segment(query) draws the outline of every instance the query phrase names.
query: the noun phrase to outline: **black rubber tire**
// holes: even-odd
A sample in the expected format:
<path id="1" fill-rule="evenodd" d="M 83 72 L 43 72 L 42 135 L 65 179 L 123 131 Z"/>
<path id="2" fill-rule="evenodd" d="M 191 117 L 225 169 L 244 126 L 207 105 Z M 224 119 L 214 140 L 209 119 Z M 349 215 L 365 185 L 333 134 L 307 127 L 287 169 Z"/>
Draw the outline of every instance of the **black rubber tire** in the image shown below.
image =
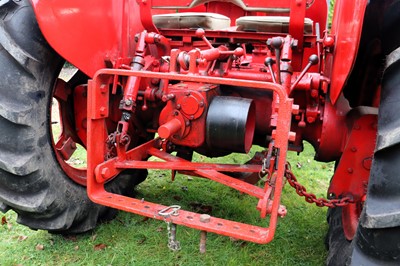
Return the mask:
<path id="1" fill-rule="evenodd" d="M 400 97 L 399 89 L 400 85 L 400 60 L 384 70 L 384 74 L 381 78 L 382 86 L 382 93 L 378 119 L 378 134 L 377 143 L 381 142 L 378 138 L 390 139 L 390 147 L 380 148 L 378 143 L 375 149 L 368 188 L 368 195 L 364 206 L 369 207 L 373 204 L 376 209 L 387 210 L 387 206 L 399 206 L 399 179 L 400 151 L 399 147 L 400 139 L 394 132 L 398 132 L 400 123 L 398 112 Z M 326 265 L 400 265 L 400 227 L 390 218 L 381 217 L 376 220 L 383 224 L 392 221 L 392 225 L 379 226 L 379 225 L 364 227 L 366 221 L 365 208 L 361 214 L 359 227 L 353 241 L 348 241 L 344 236 L 342 222 L 342 211 L 340 207 L 328 210 L 328 218 L 329 230 L 326 238 L 326 242 L 329 252 Z M 370 5 L 376 10 L 371 12 L 379 17 L 372 17 L 376 20 L 384 23 L 379 27 L 381 36 L 382 62 L 386 59 L 388 55 L 400 45 L 400 32 L 398 26 L 400 22 L 400 0 L 388 1 L 390 5 L 383 11 L 381 10 L 386 1 L 370 1 Z"/>
<path id="2" fill-rule="evenodd" d="M 328 250 L 328 256 L 326 261 L 326 265 L 331 266 L 339 266 L 350 265 L 351 260 L 351 256 L 353 248 L 353 242 L 347 240 L 344 234 L 342 220 L 342 207 L 337 207 L 328 209 L 327 215 L 327 219 L 329 227 L 325 240 L 325 244 Z"/>
<path id="3" fill-rule="evenodd" d="M 387 66 L 384 72 L 382 80 L 382 93 L 379 113 L 378 118 L 378 133 L 374 156 L 368 187 L 368 195 L 363 212 L 361 214 L 357 230 L 352 258 L 352 265 L 400 265 L 400 162 L 400 137 L 397 133 L 400 129 L 400 118 L 398 110 L 400 103 L 400 48 L 396 48 L 392 53 L 387 56 Z M 397 11 L 400 11 L 400 0 L 397 6 Z M 398 17 L 400 13 L 396 13 Z"/>
<path id="4" fill-rule="evenodd" d="M 28 1 L 3 1 L 0 11 L 0 209 L 4 212 L 12 208 L 18 215 L 17 222 L 25 225 L 33 229 L 42 229 L 57 233 L 80 233 L 93 229 L 99 220 L 112 218 L 116 214 L 116 210 L 95 204 L 88 199 L 85 187 L 79 185 L 67 177 L 58 164 L 51 144 L 50 123 L 50 110 L 53 86 L 64 61 L 46 42 L 39 29 L 31 6 Z M 145 179 L 148 171 L 136 171 L 121 175 L 106 185 L 106 190 L 121 194 L 127 194 L 133 191 L 133 186 Z"/>

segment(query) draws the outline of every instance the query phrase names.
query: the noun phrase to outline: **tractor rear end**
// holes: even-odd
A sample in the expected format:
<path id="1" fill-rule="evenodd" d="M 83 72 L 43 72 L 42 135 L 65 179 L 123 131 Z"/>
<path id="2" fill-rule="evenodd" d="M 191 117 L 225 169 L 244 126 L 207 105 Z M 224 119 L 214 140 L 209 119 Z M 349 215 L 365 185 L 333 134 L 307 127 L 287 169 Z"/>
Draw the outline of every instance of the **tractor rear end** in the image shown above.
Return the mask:
<path id="1" fill-rule="evenodd" d="M 20 222 L 34 228 L 46 229 L 55 232 L 83 232 L 93 228 L 98 220 L 110 215 L 109 207 L 169 222 L 171 233 L 168 246 L 175 250 L 180 247 L 174 236 L 178 224 L 202 230 L 202 240 L 207 231 L 265 245 L 273 239 L 279 217 L 285 216 L 287 211 L 280 201 L 283 186 L 287 183 L 309 202 L 321 207 L 329 207 L 328 220 L 330 227 L 327 238 L 330 253 L 327 264 L 342 265 L 353 257 L 353 264 L 389 261 L 394 263 L 399 259 L 398 236 L 398 175 L 381 167 L 396 160 L 396 118 L 391 101 L 385 95 L 396 98 L 398 54 L 396 41 L 380 33 L 386 30 L 396 32 L 391 23 L 398 20 L 397 1 L 336 1 L 332 29 L 328 29 L 328 3 L 324 0 L 244 1 L 99 1 L 55 1 L 51 3 L 37 0 L 30 3 L 8 1 L 0 4 L 4 17 L 0 41 L 9 59 L 2 60 L 1 68 L 7 77 L 11 76 L 19 89 L 32 102 L 29 117 L 15 117 L 13 108 L 4 99 L 2 116 L 7 129 L 4 146 L 15 130 L 27 141 L 33 139 L 34 146 L 27 148 L 39 167 L 55 165 L 57 173 L 37 168 L 22 152 L 14 152 L 19 166 L 11 168 L 11 162 L 3 162 L 0 200 L 3 211 L 11 208 L 19 212 Z M 177 205 L 167 206 L 130 197 L 130 189 L 145 179 L 147 169 L 169 170 L 173 181 L 177 172 L 212 180 L 257 198 L 261 218 L 268 217 L 265 228 L 183 210 Z M 297 181 L 286 159 L 288 151 L 302 152 L 304 140 L 312 143 L 319 161 L 337 161 L 336 169 L 325 199 L 318 198 Z M 219 157 L 233 153 L 248 153 L 254 144 L 265 148 L 247 163 L 229 164 L 191 162 L 194 151 L 208 157 Z M 54 139 L 45 125 L 49 126 L 49 107 L 54 98 L 58 101 L 62 127 L 60 137 Z M 79 169 L 67 164 L 78 144 L 87 149 L 87 169 Z M 79 71 L 67 82 L 55 79 L 64 59 L 76 66 Z M 14 26 L 20 21 L 39 24 L 35 32 L 38 41 L 34 45 L 22 37 L 25 30 Z M 22 188 L 16 189 L 15 176 L 31 177 Z M 3 81 L 2 95 L 7 96 L 11 88 L 8 81 Z M 25 74 L 5 69 L 9 64 L 26 70 Z M 376 234 L 383 234 L 390 239 L 384 247 L 378 244 L 382 239 Z M 387 54 L 387 69 L 382 79 L 383 60 Z M 33 197 L 18 195 L 30 192 Z M 370 30 L 369 25 L 374 21 L 376 26 Z M 381 91 L 383 105 L 379 105 Z M 31 75 L 34 81 L 26 81 Z"/>

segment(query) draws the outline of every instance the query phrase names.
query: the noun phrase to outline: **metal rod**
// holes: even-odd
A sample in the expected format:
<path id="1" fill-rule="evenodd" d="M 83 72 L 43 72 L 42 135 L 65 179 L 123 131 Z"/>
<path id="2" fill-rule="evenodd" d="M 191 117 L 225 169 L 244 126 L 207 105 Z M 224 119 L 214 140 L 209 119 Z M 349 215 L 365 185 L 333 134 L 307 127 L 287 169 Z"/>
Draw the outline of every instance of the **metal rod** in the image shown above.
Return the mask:
<path id="1" fill-rule="evenodd" d="M 207 232 L 205 231 L 200 231 L 200 244 L 199 249 L 201 254 L 207 253 L 206 252 L 206 248 Z"/>

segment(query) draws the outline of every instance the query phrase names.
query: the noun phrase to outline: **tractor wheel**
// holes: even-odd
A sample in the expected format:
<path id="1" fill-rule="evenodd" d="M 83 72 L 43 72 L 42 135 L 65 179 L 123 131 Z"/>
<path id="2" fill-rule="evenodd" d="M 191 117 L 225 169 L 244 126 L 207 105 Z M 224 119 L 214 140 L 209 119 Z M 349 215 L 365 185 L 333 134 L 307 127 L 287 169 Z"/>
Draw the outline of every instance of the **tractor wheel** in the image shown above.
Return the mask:
<path id="1" fill-rule="evenodd" d="M 400 265 L 400 173 L 399 169 L 400 161 L 400 138 L 398 133 L 400 129 L 400 118 L 398 110 L 400 102 L 400 33 L 399 29 L 400 17 L 400 0 L 395 0 L 386 8 L 382 16 L 383 22 L 381 32 L 382 54 L 386 60 L 386 64 L 382 79 L 382 88 L 378 119 L 378 131 L 373 163 L 370 172 L 367 197 L 359 217 L 357 231 L 352 241 L 348 241 L 344 235 L 342 220 L 343 208 L 336 208 L 328 210 L 328 219 L 329 229 L 326 240 L 329 251 L 327 265 L 375 265 Z M 374 1 L 379 5 L 384 2 Z"/>
<path id="2" fill-rule="evenodd" d="M 64 234 L 85 232 L 94 228 L 97 222 L 114 217 L 116 210 L 95 204 L 88 199 L 85 186 L 79 184 L 72 176 L 74 171 L 66 171 L 58 157 L 52 137 L 51 124 L 51 109 L 56 81 L 64 62 L 52 48 L 47 44 L 38 27 L 33 10 L 28 1 L 4 1 L 0 6 L 0 210 L 4 212 L 12 208 L 18 215 L 17 222 L 34 229 L 43 229 L 51 232 Z M 147 170 L 122 174 L 106 185 L 106 189 L 114 193 L 125 194 L 133 191 L 133 186 L 146 178 Z M 73 117 L 73 108 L 72 99 L 68 99 L 65 103 L 68 113 L 59 117 Z"/>
<path id="3" fill-rule="evenodd" d="M 400 129 L 400 118 L 398 112 L 400 101 L 400 47 L 387 54 L 386 61 L 386 66 L 382 80 L 382 92 L 378 118 L 378 131 L 373 163 L 371 169 L 369 181 L 367 198 L 362 212 L 360 216 L 359 223 L 354 241 L 354 250 L 352 256 L 352 265 L 400 265 L 400 173 L 399 169 L 400 161 L 400 137 L 398 133 Z M 397 18 L 400 10 L 400 0 L 397 3 Z"/>
<path id="4" fill-rule="evenodd" d="M 342 217 L 342 207 L 338 207 L 334 208 L 330 208 L 328 211 L 327 217 L 329 228 L 326 236 L 325 243 L 329 251 L 327 261 L 327 265 L 330 266 L 349 265 L 351 260 L 351 256 L 353 248 L 353 242 L 346 239 L 343 228 Z"/>

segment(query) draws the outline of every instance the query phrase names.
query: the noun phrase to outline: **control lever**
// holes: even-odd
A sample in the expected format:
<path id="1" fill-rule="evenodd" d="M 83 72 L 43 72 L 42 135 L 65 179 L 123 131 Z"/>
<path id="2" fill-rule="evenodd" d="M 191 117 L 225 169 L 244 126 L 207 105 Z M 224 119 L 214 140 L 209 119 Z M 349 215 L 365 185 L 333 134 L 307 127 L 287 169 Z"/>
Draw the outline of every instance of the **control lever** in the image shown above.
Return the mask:
<path id="1" fill-rule="evenodd" d="M 303 77 L 306 73 L 311 67 L 313 65 L 315 65 L 319 63 L 319 59 L 317 55 L 314 54 L 309 57 L 309 63 L 308 63 L 292 85 L 290 89 L 289 95 L 291 93 Z"/>

